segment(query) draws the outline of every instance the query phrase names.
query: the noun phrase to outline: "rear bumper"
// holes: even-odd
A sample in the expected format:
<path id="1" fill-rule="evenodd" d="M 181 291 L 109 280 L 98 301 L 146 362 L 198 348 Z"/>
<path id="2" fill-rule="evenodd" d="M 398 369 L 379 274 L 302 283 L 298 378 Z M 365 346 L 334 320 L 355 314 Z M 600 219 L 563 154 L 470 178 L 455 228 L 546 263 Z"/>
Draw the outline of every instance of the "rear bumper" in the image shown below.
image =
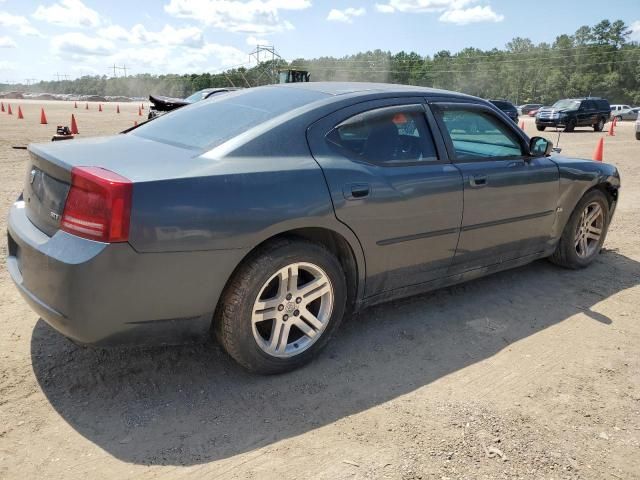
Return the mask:
<path id="1" fill-rule="evenodd" d="M 7 266 L 12 279 L 31 308 L 56 330 L 79 343 L 104 345 L 128 343 L 142 344 L 177 343 L 205 334 L 210 327 L 211 319 L 224 285 L 245 252 L 237 250 L 160 253 L 139 253 L 126 243 L 107 244 L 88 240 L 60 231 L 50 237 L 36 228 L 25 216 L 24 202 L 18 201 L 10 210 L 8 225 L 8 251 Z"/>

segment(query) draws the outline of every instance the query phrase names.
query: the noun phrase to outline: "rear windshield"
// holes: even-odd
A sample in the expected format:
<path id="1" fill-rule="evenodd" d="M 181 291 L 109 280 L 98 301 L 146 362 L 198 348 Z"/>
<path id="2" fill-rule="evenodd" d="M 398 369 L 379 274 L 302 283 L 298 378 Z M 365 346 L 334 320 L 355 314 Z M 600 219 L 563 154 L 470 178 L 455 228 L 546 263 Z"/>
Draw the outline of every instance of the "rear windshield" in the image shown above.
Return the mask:
<path id="1" fill-rule="evenodd" d="M 502 109 L 508 109 L 510 110 L 515 109 L 514 105 L 509 102 L 505 101 L 491 101 L 497 108 Z"/>
<path id="2" fill-rule="evenodd" d="M 179 109 L 159 117 L 133 130 L 130 134 L 152 140 L 197 150 L 211 149 L 240 134 L 277 116 L 326 97 L 327 94 L 315 91 L 280 87 L 264 87 L 244 90 L 210 98 Z"/>

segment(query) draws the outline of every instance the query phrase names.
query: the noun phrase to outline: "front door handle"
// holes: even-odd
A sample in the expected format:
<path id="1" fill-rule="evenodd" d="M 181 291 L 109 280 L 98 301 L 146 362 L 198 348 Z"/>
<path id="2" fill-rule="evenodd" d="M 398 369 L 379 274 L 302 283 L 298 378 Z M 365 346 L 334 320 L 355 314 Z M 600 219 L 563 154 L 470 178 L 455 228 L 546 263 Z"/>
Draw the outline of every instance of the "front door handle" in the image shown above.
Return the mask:
<path id="1" fill-rule="evenodd" d="M 343 194 L 347 200 L 353 200 L 363 198 L 368 196 L 370 192 L 369 184 L 365 183 L 354 183 L 352 184 L 348 184 L 343 187 Z"/>
<path id="2" fill-rule="evenodd" d="M 488 179 L 487 175 L 472 175 L 470 178 L 470 183 L 471 187 L 477 188 L 484 187 L 488 184 Z"/>

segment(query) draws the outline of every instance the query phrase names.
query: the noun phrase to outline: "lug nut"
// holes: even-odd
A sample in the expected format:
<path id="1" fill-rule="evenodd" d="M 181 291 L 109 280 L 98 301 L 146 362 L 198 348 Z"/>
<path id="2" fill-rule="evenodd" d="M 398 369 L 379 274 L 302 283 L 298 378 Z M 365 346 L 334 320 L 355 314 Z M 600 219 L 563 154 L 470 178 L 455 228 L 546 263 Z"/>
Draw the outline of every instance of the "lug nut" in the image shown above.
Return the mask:
<path id="1" fill-rule="evenodd" d="M 281 303 L 278 307 L 278 311 L 282 311 L 284 308 L 284 307 Z"/>
<path id="2" fill-rule="evenodd" d="M 299 304 L 301 303 L 302 299 L 301 297 L 297 297 L 296 299 L 296 303 Z"/>
<path id="3" fill-rule="evenodd" d="M 286 313 L 283 317 L 283 321 L 287 321 L 289 317 Z"/>
<path id="4" fill-rule="evenodd" d="M 294 316 L 298 316 L 300 312 L 298 311 L 300 310 L 295 310 L 293 313 Z"/>
<path id="5" fill-rule="evenodd" d="M 289 294 L 286 295 L 286 299 L 289 300 L 291 300 L 292 296 L 293 295 L 289 293 Z"/>

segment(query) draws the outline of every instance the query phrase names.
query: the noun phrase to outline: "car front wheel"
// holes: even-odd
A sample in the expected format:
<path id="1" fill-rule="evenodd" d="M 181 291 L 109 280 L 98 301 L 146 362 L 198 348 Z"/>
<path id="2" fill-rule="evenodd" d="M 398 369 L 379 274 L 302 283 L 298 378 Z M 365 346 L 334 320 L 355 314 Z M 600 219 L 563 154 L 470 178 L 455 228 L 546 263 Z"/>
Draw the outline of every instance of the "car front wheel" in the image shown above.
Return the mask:
<path id="1" fill-rule="evenodd" d="M 555 251 L 550 258 L 553 263 L 567 268 L 576 269 L 583 268 L 591 264 L 599 253 L 606 237 L 609 219 L 609 204 L 605 194 L 598 190 L 592 190 L 583 197 L 574 210 L 565 228 Z"/>
<path id="2" fill-rule="evenodd" d="M 573 132 L 575 129 L 576 125 L 576 121 L 572 119 L 573 120 L 569 120 L 565 126 L 564 131 L 567 132 Z"/>
<path id="3" fill-rule="evenodd" d="M 302 240 L 283 239 L 264 247 L 240 266 L 224 293 L 214 321 L 214 330 L 219 341 L 225 349 L 237 362 L 250 371 L 263 374 L 273 374 L 285 372 L 301 366 L 309 361 L 325 346 L 340 323 L 344 314 L 346 299 L 346 285 L 344 273 L 336 257 L 323 246 Z"/>
<path id="4" fill-rule="evenodd" d="M 537 130 L 539 131 L 543 131 L 547 128 L 543 125 L 536 125 Z"/>

